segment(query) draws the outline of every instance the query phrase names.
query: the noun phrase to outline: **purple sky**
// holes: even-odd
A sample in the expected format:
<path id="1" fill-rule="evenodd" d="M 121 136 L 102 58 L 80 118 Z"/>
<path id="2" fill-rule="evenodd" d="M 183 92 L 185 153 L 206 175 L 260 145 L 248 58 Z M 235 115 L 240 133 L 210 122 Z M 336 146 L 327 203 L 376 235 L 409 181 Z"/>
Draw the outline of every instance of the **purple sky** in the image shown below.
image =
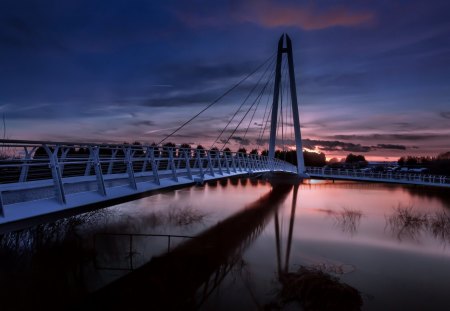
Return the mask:
<path id="1" fill-rule="evenodd" d="M 1 0 L 0 5 L 0 113 L 5 114 L 8 138 L 71 141 L 128 141 L 157 142 L 174 128 L 203 108 L 275 52 L 278 39 L 282 33 L 287 32 L 293 41 L 302 132 L 306 148 L 324 151 L 328 157 L 360 152 L 373 159 L 406 155 L 433 155 L 450 150 L 450 2 L 434 0 L 283 1 L 256 0 L 242 1 L 116 1 L 45 1 Z M 238 91 L 194 123 L 172 138 L 173 142 L 211 145 L 248 90 Z M 243 141 L 248 149 L 254 147 L 257 135 L 255 129 L 242 141 L 243 133 L 236 133 L 231 140 L 233 149 Z"/>

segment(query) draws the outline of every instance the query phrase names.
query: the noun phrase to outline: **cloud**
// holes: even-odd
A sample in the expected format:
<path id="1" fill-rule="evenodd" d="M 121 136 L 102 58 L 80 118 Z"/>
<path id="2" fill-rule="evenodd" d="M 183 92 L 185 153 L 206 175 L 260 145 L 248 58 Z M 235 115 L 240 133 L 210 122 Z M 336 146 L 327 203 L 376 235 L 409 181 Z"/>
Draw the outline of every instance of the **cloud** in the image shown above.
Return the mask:
<path id="1" fill-rule="evenodd" d="M 372 151 L 381 149 L 394 150 L 405 150 L 408 148 L 404 145 L 392 144 L 378 144 L 375 146 L 369 146 L 347 142 L 337 141 L 303 139 L 302 142 L 304 147 L 310 149 L 318 149 L 322 151 L 337 151 L 356 152 L 360 152 L 364 153 Z"/>
<path id="2" fill-rule="evenodd" d="M 438 114 L 443 118 L 448 119 L 450 119 L 450 111 L 443 111 Z"/>
<path id="3" fill-rule="evenodd" d="M 360 152 L 370 152 L 373 148 L 369 146 L 364 146 L 360 144 L 349 143 L 340 141 L 328 141 L 322 140 L 302 139 L 303 147 L 310 149 L 318 149 L 322 151 L 337 151 Z"/>
<path id="4" fill-rule="evenodd" d="M 376 18 L 376 14 L 372 11 L 364 10 L 355 10 L 341 6 L 337 6 L 326 8 L 319 8 L 318 6 L 310 5 L 306 6 L 295 3 L 280 3 L 279 1 L 261 0 L 255 0 L 243 2 L 234 1 L 232 10 L 227 14 L 223 12 L 212 14 L 193 12 L 189 10 L 177 11 L 175 14 L 180 21 L 191 28 L 210 27 L 219 27 L 250 22 L 266 28 L 287 27 L 296 27 L 305 30 L 318 30 L 337 26 L 344 27 L 353 27 L 374 22 Z"/>
<path id="5" fill-rule="evenodd" d="M 233 136 L 231 139 L 235 141 L 235 142 L 240 144 L 244 146 L 248 146 L 250 144 L 250 140 L 249 139 L 238 136 Z"/>
<path id="6" fill-rule="evenodd" d="M 412 141 L 421 140 L 426 141 L 432 139 L 449 139 L 450 135 L 445 133 L 426 133 L 422 134 L 381 134 L 359 135 L 336 135 L 328 137 L 333 139 L 348 140 L 376 140 L 397 141 Z"/>
<path id="7" fill-rule="evenodd" d="M 402 145 L 388 144 L 379 144 L 374 148 L 381 149 L 387 149 L 402 150 L 406 150 L 406 146 Z"/>
<path id="8" fill-rule="evenodd" d="M 191 94 L 187 94 L 183 92 L 177 92 L 173 94 L 163 94 L 159 96 L 157 95 L 151 98 L 144 100 L 140 103 L 143 106 L 156 108 L 157 107 L 165 107 L 163 108 L 172 107 L 184 107 L 192 105 L 203 104 L 208 103 L 213 101 L 214 95 L 208 92 L 202 92 Z"/>
<path id="9" fill-rule="evenodd" d="M 133 125 L 136 126 L 152 126 L 156 124 L 152 121 L 148 120 L 141 120 L 139 121 L 133 122 Z"/>
<path id="10" fill-rule="evenodd" d="M 350 27 L 373 22 L 375 18 L 375 13 L 368 11 L 356 11 L 343 7 L 335 7 L 322 10 L 312 6 L 301 6 L 297 4 L 281 4 L 275 1 L 251 1 L 252 5 L 237 15 L 239 21 L 251 22 L 267 28 L 281 27 L 285 26 L 292 27 L 297 27 L 306 30 L 316 30 L 339 26 Z"/>
<path id="11" fill-rule="evenodd" d="M 30 21 L 24 18 L 14 17 L 10 17 L 0 21 L 0 46 L 7 47 L 11 47 L 31 49 L 44 48 L 48 47 L 60 51 L 66 52 L 67 50 L 66 46 L 58 39 L 44 29 L 38 23 L 30 23 Z"/>

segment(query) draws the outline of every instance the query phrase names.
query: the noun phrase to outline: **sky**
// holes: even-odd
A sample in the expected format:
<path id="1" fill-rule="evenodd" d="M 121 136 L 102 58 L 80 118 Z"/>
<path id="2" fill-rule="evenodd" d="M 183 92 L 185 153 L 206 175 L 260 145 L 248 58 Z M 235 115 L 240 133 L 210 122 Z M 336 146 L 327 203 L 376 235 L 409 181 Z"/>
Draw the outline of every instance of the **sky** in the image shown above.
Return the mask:
<path id="1" fill-rule="evenodd" d="M 450 150 L 450 2 L 437 0 L 371 0 L 275 1 L 267 0 L 225 1 L 171 0 L 159 1 L 93 0 L 61 1 L 1 0 L 0 5 L 0 112 L 5 119 L 6 131 L 3 136 L 12 139 L 67 141 L 124 142 L 140 141 L 146 143 L 157 142 L 213 101 L 275 53 L 278 40 L 283 33 L 288 33 L 292 40 L 301 127 L 304 147 L 326 153 L 327 157 L 342 157 L 349 153 L 362 154 L 373 160 L 393 159 L 407 155 L 436 155 Z M 255 147 L 263 120 L 259 110 L 248 134 L 243 130 L 218 136 L 258 78 L 253 78 L 169 139 L 176 143 L 202 144 L 207 147 L 228 137 L 231 149 L 243 146 L 250 149 Z"/>

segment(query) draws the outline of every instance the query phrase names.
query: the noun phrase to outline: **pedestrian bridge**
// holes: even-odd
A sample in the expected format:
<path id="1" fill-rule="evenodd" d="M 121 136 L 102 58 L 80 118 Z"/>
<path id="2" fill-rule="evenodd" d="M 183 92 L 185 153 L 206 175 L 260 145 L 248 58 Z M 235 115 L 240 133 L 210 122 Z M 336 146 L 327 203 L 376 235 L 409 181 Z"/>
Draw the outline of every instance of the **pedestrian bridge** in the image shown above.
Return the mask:
<path id="1" fill-rule="evenodd" d="M 284 34 L 279 40 L 277 53 L 271 56 L 252 72 L 170 133 L 165 133 L 166 129 L 158 130 L 165 135 L 159 143 L 150 145 L 132 144 L 112 144 L 34 141 L 20 140 L 0 140 L 0 233 L 88 211 L 92 209 L 128 201 L 150 194 L 152 191 L 184 186 L 212 180 L 244 175 L 281 172 L 301 178 L 319 178 L 450 187 L 450 177 L 412 174 L 362 172 L 357 170 L 330 169 L 305 167 L 302 151 L 296 153 L 295 166 L 276 158 L 276 148 L 283 150 L 303 150 L 297 96 L 291 39 Z M 198 141 L 213 138 L 210 149 L 196 148 L 184 148 L 163 142 L 180 134 L 191 124 L 198 131 L 203 122 L 199 118 L 207 119 L 203 114 L 244 83 L 252 83 L 244 89 L 248 93 L 230 116 L 217 137 L 211 136 L 215 129 L 210 128 L 204 129 L 206 137 L 198 137 Z M 228 151 L 231 142 L 240 147 L 244 144 L 267 150 L 268 156 Z M 215 112 L 214 117 L 223 115 Z M 234 97 L 231 102 L 238 101 Z"/>
<path id="2" fill-rule="evenodd" d="M 3 147 L 19 156 L 0 160 L 0 232 L 16 227 L 19 223 L 28 224 L 39 223 L 52 217 L 57 218 L 76 214 L 96 208 L 124 202 L 147 195 L 154 191 L 203 183 L 207 181 L 232 177 L 254 175 L 271 172 L 281 172 L 297 176 L 298 172 L 297 167 L 284 161 L 261 155 L 226 151 L 144 145 L 67 143 L 40 142 L 7 140 L 1 142 Z M 450 187 L 450 177 L 416 174 L 364 172 L 357 170 L 306 167 L 303 177 L 406 184 Z"/>
<path id="3" fill-rule="evenodd" d="M 124 144 L 120 145 L 102 144 L 40 142 L 7 140 L 0 142 L 9 152 L 20 156 L 0 160 L 0 227 L 14 226 L 17 222 L 39 223 L 49 215 L 60 217 L 76 214 L 91 209 L 127 201 L 149 194 L 153 191 L 189 185 L 217 179 L 269 172 L 284 172 L 290 174 L 297 174 L 297 167 L 286 162 L 260 155 L 226 151 Z"/>
<path id="4" fill-rule="evenodd" d="M 369 172 L 356 169 L 345 169 L 314 167 L 306 167 L 306 173 L 311 178 L 316 178 L 338 180 L 347 180 L 371 182 L 392 183 L 398 184 L 446 187 L 450 187 L 450 177 L 441 175 L 419 174 L 395 172 Z"/>

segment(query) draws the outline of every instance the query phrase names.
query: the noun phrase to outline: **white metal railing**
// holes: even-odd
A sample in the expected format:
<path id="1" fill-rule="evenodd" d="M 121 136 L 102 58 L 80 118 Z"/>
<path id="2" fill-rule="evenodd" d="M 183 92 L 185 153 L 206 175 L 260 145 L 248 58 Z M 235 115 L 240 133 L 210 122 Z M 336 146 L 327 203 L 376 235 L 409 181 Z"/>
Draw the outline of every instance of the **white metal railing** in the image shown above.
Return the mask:
<path id="1" fill-rule="evenodd" d="M 191 180 L 203 180 L 205 175 L 214 177 L 266 171 L 282 171 L 296 173 L 297 167 L 278 159 L 270 159 L 266 156 L 225 151 L 149 145 L 127 144 L 106 144 L 51 142 L 45 142 L 10 140 L 0 140 L 1 155 L 0 162 L 0 214 L 2 210 L 2 193 L 27 189 L 47 187 L 53 188 L 56 199 L 62 204 L 66 203 L 67 192 L 79 191 L 75 188 L 67 189 L 68 184 L 90 182 L 102 196 L 107 196 L 108 189 L 117 185 L 117 180 L 124 180 L 131 188 L 136 189 L 139 182 L 151 182 L 159 185 L 162 179 L 169 179 L 176 181 L 182 177 Z"/>
<path id="2" fill-rule="evenodd" d="M 401 182 L 421 184 L 440 185 L 444 186 L 449 185 L 450 187 L 450 177 L 441 175 L 420 174 L 396 172 L 382 172 L 364 171 L 356 169 L 341 169 L 333 168 L 311 167 L 306 167 L 306 173 L 313 177 L 335 177 L 333 178 L 368 180 L 381 181 L 396 182 L 401 183 Z"/>

